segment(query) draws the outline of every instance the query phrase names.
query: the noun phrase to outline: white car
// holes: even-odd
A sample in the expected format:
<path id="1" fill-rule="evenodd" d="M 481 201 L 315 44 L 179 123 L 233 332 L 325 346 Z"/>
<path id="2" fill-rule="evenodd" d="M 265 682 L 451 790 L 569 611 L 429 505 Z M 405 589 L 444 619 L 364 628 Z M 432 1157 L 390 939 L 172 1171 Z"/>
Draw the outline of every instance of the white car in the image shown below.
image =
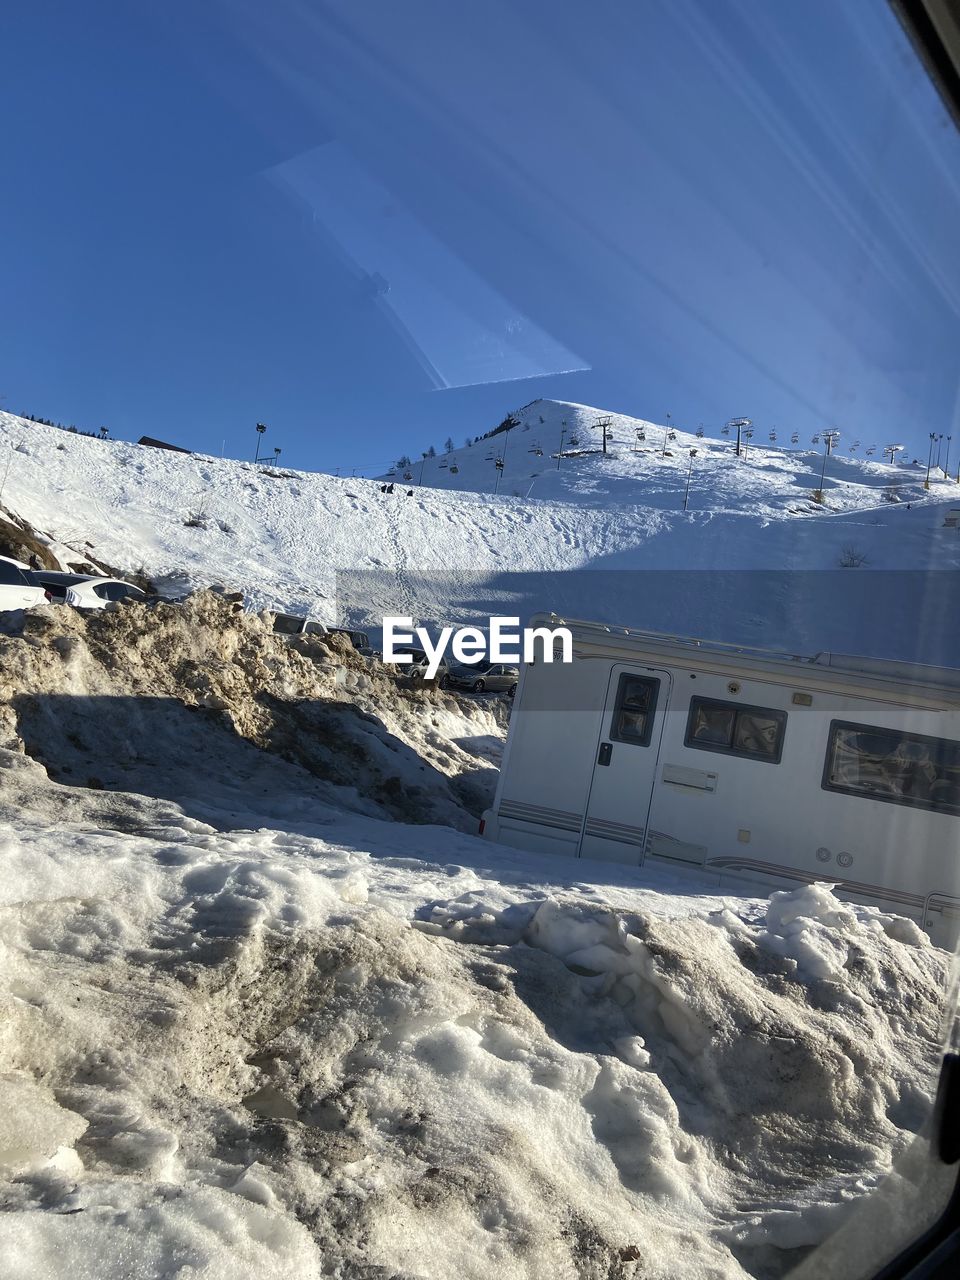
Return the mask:
<path id="1" fill-rule="evenodd" d="M 32 579 L 29 568 L 18 561 L 4 556 L 0 556 L 0 612 L 24 609 L 49 602 L 50 596 L 46 590 Z"/>
<path id="2" fill-rule="evenodd" d="M 89 609 L 103 609 L 110 601 L 120 601 L 125 599 L 142 600 L 146 598 L 145 592 L 134 585 L 124 581 L 107 577 L 41 570 L 31 572 L 32 580 L 46 590 L 54 603 L 66 603 L 78 608 Z"/>

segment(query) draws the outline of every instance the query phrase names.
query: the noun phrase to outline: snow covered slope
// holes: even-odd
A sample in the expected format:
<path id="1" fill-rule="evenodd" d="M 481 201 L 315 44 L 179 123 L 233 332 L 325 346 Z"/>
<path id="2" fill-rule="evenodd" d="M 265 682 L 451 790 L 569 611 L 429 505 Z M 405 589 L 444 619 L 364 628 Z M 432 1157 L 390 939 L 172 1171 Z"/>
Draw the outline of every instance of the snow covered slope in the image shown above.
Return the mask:
<path id="1" fill-rule="evenodd" d="M 649 453 L 633 453 L 629 437 L 635 420 L 614 418 L 615 452 L 549 462 L 565 418 L 585 437 L 598 411 L 541 402 L 534 421 L 490 443 L 456 451 L 460 472 L 429 460 L 423 487 L 398 484 L 387 494 L 381 482 L 347 479 L 85 438 L 0 414 L 0 502 L 81 558 L 85 549 L 126 572 L 140 568 L 170 592 L 217 581 L 243 590 L 249 602 L 377 628 L 384 613 L 407 613 L 426 621 L 467 621 L 495 611 L 524 614 L 540 609 L 800 651 L 835 647 L 910 658 L 920 610 L 928 634 L 955 635 L 955 619 L 937 614 L 957 593 L 935 591 L 915 575 L 960 566 L 960 540 L 943 518 L 960 489 L 943 481 L 922 489 L 922 471 L 836 457 L 828 460 L 825 509 L 809 499 L 820 478 L 817 456 L 752 447 L 746 461 L 733 458 L 731 445 L 680 434 L 665 457 L 654 426 L 647 429 Z M 485 456 L 498 443 L 506 450 L 508 478 L 515 458 L 523 458 L 523 497 L 482 492 L 492 480 Z M 682 570 L 824 574 L 801 589 L 795 579 L 686 577 L 647 582 L 651 572 Z M 690 447 L 697 447 L 687 513 L 682 510 Z M 864 567 L 839 570 L 850 552 L 867 558 Z M 525 440 L 540 441 L 544 457 L 526 456 Z M 892 483 L 901 502 L 884 502 L 883 493 Z M 904 580 L 885 580 L 877 571 L 902 572 Z M 921 656 L 942 662 L 942 649 Z"/>

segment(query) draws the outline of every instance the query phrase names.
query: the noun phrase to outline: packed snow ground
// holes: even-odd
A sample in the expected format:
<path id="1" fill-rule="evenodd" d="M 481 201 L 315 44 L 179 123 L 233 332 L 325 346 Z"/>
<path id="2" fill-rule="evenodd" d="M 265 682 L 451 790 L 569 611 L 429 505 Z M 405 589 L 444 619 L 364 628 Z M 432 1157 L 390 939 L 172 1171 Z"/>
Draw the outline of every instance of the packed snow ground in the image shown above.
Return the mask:
<path id="1" fill-rule="evenodd" d="M 452 827 L 397 824 L 406 791 L 419 786 L 419 813 L 457 824 L 490 783 L 485 761 L 502 730 L 494 709 L 431 692 L 386 691 L 339 641 L 284 641 L 228 599 L 207 594 L 184 607 L 125 605 L 91 616 L 54 608 L 9 616 L 0 646 L 5 714 L 0 730 L 0 940 L 3 988 L 0 1253 L 12 1278 L 231 1276 L 592 1277 L 779 1275 L 848 1213 L 929 1114 L 947 959 L 908 921 L 839 903 L 824 886 L 774 896 L 770 902 L 712 896 L 694 881 L 591 864 L 599 883 L 582 882 L 579 866 L 494 847 Z"/>

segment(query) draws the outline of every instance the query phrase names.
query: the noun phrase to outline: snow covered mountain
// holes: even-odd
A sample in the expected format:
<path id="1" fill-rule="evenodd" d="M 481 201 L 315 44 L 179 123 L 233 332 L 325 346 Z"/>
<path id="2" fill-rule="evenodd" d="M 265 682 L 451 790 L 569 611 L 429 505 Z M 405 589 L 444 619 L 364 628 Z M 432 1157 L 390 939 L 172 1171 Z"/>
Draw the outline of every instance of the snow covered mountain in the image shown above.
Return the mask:
<path id="1" fill-rule="evenodd" d="M 823 513 L 810 496 L 820 487 L 824 447 L 806 440 L 793 443 L 791 432 L 775 432 L 776 442 L 758 429 L 742 441 L 743 457 L 735 456 L 736 432 L 717 438 L 572 402 L 538 399 L 509 415 L 517 425 L 429 458 L 415 452 L 409 464 L 395 466 L 381 478 L 431 488 L 583 504 L 635 503 L 670 512 L 682 511 L 689 476 L 688 512 L 743 512 L 772 519 Z M 923 498 L 926 466 L 892 466 L 876 456 L 879 446 L 858 442 L 855 454 L 843 439 L 829 458 L 823 482 L 825 505 L 831 512 L 863 510 L 876 506 L 888 488 L 905 502 Z M 698 450 L 691 466 L 690 449 Z"/>
<path id="2" fill-rule="evenodd" d="M 915 617 L 923 610 L 926 636 L 956 634 L 950 593 L 935 591 L 917 574 L 960 567 L 960 542 L 943 517 L 960 490 L 941 478 L 923 489 L 924 468 L 837 456 L 827 460 L 823 506 L 811 498 L 821 484 L 822 454 L 751 444 L 745 458 L 736 459 L 732 444 L 665 428 L 582 406 L 540 401 L 521 413 L 515 430 L 421 463 L 408 469 L 414 480 L 345 478 L 86 438 L 0 413 L 1 503 L 51 539 L 65 563 L 90 554 L 127 573 L 139 569 L 170 595 L 215 581 L 243 591 L 249 603 L 354 623 L 376 633 L 385 614 L 408 614 L 423 622 L 475 621 L 497 611 L 524 616 L 538 609 L 793 650 L 843 649 L 943 662 L 943 644 L 917 653 Z M 606 456 L 596 419 L 611 421 Z M 498 493 L 493 493 L 498 455 L 505 462 Z"/>

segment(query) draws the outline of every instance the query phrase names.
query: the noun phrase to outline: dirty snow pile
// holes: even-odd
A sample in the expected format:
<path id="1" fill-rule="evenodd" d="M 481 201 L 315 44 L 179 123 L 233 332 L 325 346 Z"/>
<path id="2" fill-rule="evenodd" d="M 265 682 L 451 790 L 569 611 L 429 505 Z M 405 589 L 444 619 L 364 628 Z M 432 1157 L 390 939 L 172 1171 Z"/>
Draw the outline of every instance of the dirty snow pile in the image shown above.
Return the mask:
<path id="1" fill-rule="evenodd" d="M 368 855 L 371 819 L 343 820 L 317 838 L 254 830 L 220 833 L 193 819 L 145 815 L 152 834 L 98 833 L 79 820 L 56 833 L 30 821 L 2 832 L 4 1024 L 0 1060 L 6 1104 L 0 1124 L 0 1248 L 10 1280 L 44 1277 L 273 1276 L 552 1277 L 776 1275 L 833 1227 L 902 1143 L 928 1106 L 943 960 L 922 938 L 879 916 L 843 906 L 821 887 L 776 896 L 772 904 L 689 902 L 638 889 L 618 891 L 630 909 L 582 886 L 536 885 L 544 864 L 489 873 L 443 856 L 483 858 L 468 837 L 420 828 L 423 857 Z M 4 772 L 40 775 L 39 766 L 9 754 Z"/>
<path id="2" fill-rule="evenodd" d="M 921 1125 L 931 1100 L 946 960 L 911 923 L 837 901 L 824 885 L 757 900 L 718 897 L 666 874 L 591 866 L 610 883 L 583 884 L 579 865 L 498 848 L 448 826 L 400 824 L 407 786 L 420 785 L 423 812 L 459 822 L 500 730 L 492 711 L 437 695 L 376 688 L 377 713 L 364 711 L 364 670 L 344 647 L 280 641 L 262 620 L 208 594 L 181 610 L 130 605 L 92 617 L 49 608 L 12 621 L 0 642 L 5 717 L 0 755 L 0 1255 L 11 1280 L 277 1277 L 566 1278 L 779 1275 L 838 1223 Z"/>
<path id="3" fill-rule="evenodd" d="M 0 634 L 0 746 L 23 747 L 70 787 L 125 792 L 147 775 L 151 794 L 171 800 L 210 821 L 208 774 L 213 769 L 234 798 L 217 825 L 248 809 L 254 796 L 260 813 L 281 812 L 288 823 L 309 817 L 318 802 L 386 818 L 445 823 L 471 832 L 492 795 L 506 721 L 506 702 L 460 700 L 431 688 L 406 689 L 381 665 L 369 669 L 344 636 L 282 637 L 271 632 L 271 616 L 243 613 L 238 601 L 209 592 L 196 594 L 185 606 L 129 604 L 91 613 L 56 607 L 3 615 L 5 635 Z M 281 760 L 300 767 L 278 771 Z"/>

